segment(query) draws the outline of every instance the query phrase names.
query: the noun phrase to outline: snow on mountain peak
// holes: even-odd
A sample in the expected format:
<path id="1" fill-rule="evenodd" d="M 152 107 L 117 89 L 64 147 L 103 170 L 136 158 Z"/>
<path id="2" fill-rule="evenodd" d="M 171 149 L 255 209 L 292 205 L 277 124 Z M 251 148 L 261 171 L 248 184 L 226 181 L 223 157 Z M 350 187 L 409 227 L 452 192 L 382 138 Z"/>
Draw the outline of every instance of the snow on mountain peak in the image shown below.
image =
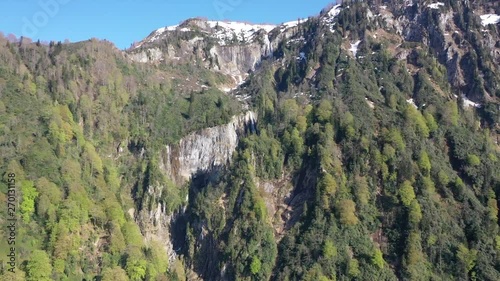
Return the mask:
<path id="1" fill-rule="evenodd" d="M 342 5 L 340 4 L 338 4 L 334 6 L 329 10 L 328 11 L 323 18 L 323 22 L 328 25 L 329 25 L 331 33 L 332 32 L 334 32 L 335 18 L 339 15 L 342 10 Z"/>
<path id="2" fill-rule="evenodd" d="M 220 45 L 225 45 L 229 42 L 237 41 L 238 42 L 251 42 L 259 31 L 263 30 L 267 33 L 276 28 L 276 25 L 266 24 L 251 24 L 242 22 L 228 21 L 216 21 L 197 19 L 189 19 L 179 25 L 168 26 L 160 28 L 153 32 L 144 42 L 148 42 L 151 43 L 156 41 L 167 32 L 179 31 L 182 32 L 194 31 L 193 25 L 197 26 L 203 32 L 214 38 L 218 39 Z M 137 46 L 140 47 L 142 43 Z"/>
<path id="3" fill-rule="evenodd" d="M 341 11 L 341 4 L 336 4 L 338 5 L 333 6 L 328 13 L 328 16 L 333 18 L 334 17 L 338 16 L 338 15 Z"/>
<path id="4" fill-rule="evenodd" d="M 300 19 L 292 21 L 282 23 L 280 26 L 282 27 L 282 30 L 298 26 L 298 25 L 307 21 L 307 19 Z"/>
<path id="5" fill-rule="evenodd" d="M 213 37 L 219 39 L 219 44 L 224 45 L 228 42 L 235 40 L 239 42 L 248 42 L 253 41 L 257 32 L 263 30 L 267 33 L 274 29 L 277 25 L 261 24 L 251 24 L 240 22 L 211 21 L 207 21 L 206 24 L 208 24 L 210 28 L 214 29 Z"/>
<path id="6" fill-rule="evenodd" d="M 229 29 L 235 32 L 255 32 L 262 29 L 266 31 L 267 32 L 269 32 L 276 27 L 276 25 L 262 24 L 251 24 L 242 22 L 222 21 L 207 21 L 208 24 L 213 28 L 218 28 L 216 27 L 222 28 Z"/>
<path id="7" fill-rule="evenodd" d="M 197 18 L 193 18 L 185 21 L 180 24 L 170 26 L 162 27 L 154 31 L 145 39 L 138 44 L 135 48 L 139 48 L 145 43 L 152 43 L 159 40 L 164 37 L 170 32 L 186 32 L 193 31 L 202 32 L 213 38 L 217 39 L 218 43 L 223 46 L 232 43 L 253 42 L 256 36 L 262 31 L 269 33 L 277 27 L 280 27 L 281 31 L 297 26 L 302 23 L 306 22 L 309 19 L 300 19 L 282 23 L 278 25 L 270 24 L 252 24 L 243 22 L 231 21 L 216 21 Z M 334 19 L 338 16 L 342 9 L 340 4 L 336 4 L 325 14 L 323 21 L 327 24 L 331 24 L 330 29 L 333 30 L 334 23 Z"/>

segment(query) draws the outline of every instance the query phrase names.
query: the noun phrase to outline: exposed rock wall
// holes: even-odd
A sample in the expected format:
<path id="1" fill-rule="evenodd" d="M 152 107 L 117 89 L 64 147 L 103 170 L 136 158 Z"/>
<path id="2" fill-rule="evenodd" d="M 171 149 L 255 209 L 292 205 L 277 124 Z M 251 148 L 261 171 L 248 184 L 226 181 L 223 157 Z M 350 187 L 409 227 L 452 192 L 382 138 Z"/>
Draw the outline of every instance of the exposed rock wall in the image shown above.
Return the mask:
<path id="1" fill-rule="evenodd" d="M 234 78 L 236 84 L 241 83 L 249 72 L 254 71 L 263 58 L 269 57 L 282 41 L 293 36 L 298 31 L 298 27 L 288 28 L 284 28 L 278 32 L 279 27 L 270 33 L 262 30 L 255 33 L 251 40 L 244 42 L 240 42 L 229 44 L 221 44 L 217 42 L 211 37 L 213 30 L 208 29 L 202 21 L 196 20 L 190 20 L 187 24 L 196 25 L 196 28 L 191 27 L 191 29 L 201 28 L 204 32 L 201 33 L 193 31 L 189 32 L 172 31 L 168 31 L 159 36 L 153 36 L 155 40 L 145 42 L 141 47 L 125 52 L 125 55 L 132 60 L 143 63 L 158 63 L 163 62 L 177 64 L 189 64 L 201 62 L 205 68 L 223 73 Z"/>
<path id="2" fill-rule="evenodd" d="M 182 184 L 191 178 L 192 175 L 198 172 L 205 172 L 210 170 L 215 167 L 226 165 L 231 159 L 232 155 L 238 144 L 239 136 L 247 131 L 255 131 L 255 126 L 256 120 L 255 113 L 249 111 L 247 113 L 233 117 L 231 122 L 225 125 L 204 129 L 198 132 L 193 133 L 181 139 L 178 144 L 166 146 L 161 158 L 160 169 L 171 179 L 178 184 Z"/>
<path id="3" fill-rule="evenodd" d="M 171 238 L 170 227 L 174 218 L 174 214 L 167 214 L 165 206 L 161 202 L 156 204 L 156 206 L 152 207 L 151 210 L 145 209 L 139 211 L 135 219 L 147 244 L 151 241 L 160 242 L 169 258 L 170 264 L 176 259 L 176 253 Z M 155 202 L 156 198 L 160 198 L 162 193 L 162 186 L 151 186 L 148 190 L 147 200 L 150 201 Z M 150 205 L 148 201 L 146 205 Z"/>
<path id="4" fill-rule="evenodd" d="M 182 139 L 178 144 L 166 146 L 161 158 L 160 169 L 171 179 L 179 185 L 184 183 L 190 179 L 192 175 L 199 171 L 209 172 L 212 168 L 226 165 L 231 159 L 232 155 L 238 144 L 239 137 L 246 132 L 254 132 L 256 129 L 256 114 L 250 111 L 243 114 L 233 117 L 232 121 L 227 124 L 206 129 L 190 134 Z M 166 206 L 158 199 L 162 197 L 163 187 L 160 182 L 159 185 L 149 186 L 143 202 L 144 208 L 137 213 L 135 218 L 144 236 L 147 244 L 150 241 L 157 241 L 162 244 L 171 262 L 175 261 L 176 255 L 171 236 L 172 223 L 175 219 L 176 214 L 168 214 L 166 210 Z"/>
<path id="5" fill-rule="evenodd" d="M 476 15 L 475 24 L 481 24 L 479 15 L 486 13 L 492 9 L 475 9 L 473 2 L 463 1 L 456 1 L 454 9 L 447 5 L 434 3 L 434 5 L 424 1 L 411 1 L 407 3 L 391 0 L 384 0 L 385 6 L 372 5 L 372 9 L 381 16 L 387 30 L 392 30 L 405 42 L 421 43 L 421 46 L 428 46 L 430 52 L 434 53 L 439 62 L 446 67 L 449 82 L 452 86 L 455 93 L 480 102 L 487 100 L 497 92 L 495 84 L 499 83 L 492 78 L 489 83 L 483 78 L 499 71 L 497 64 L 485 64 L 480 67 L 471 62 L 476 61 L 480 63 L 483 59 L 497 61 L 500 57 L 500 41 L 498 41 L 498 31 L 494 24 L 487 25 L 483 24 L 479 33 L 473 28 L 467 28 L 458 20 L 466 15 L 471 16 Z M 477 85 L 484 85 L 484 93 Z"/>

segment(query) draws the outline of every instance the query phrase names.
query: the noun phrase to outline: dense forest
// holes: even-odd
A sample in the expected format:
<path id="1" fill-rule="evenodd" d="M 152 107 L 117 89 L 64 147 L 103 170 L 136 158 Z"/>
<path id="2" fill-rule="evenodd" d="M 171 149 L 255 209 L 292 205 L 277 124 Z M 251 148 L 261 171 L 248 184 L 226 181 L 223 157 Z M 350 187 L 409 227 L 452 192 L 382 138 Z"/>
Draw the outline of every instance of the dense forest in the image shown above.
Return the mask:
<path id="1" fill-rule="evenodd" d="M 201 58 L 195 63 L 147 63 L 131 60 L 129 54 L 147 46 L 120 52 L 110 42 L 93 39 L 77 43 L 51 42 L 47 45 L 24 38 L 13 40 L 0 36 L 0 201 L 8 201 L 10 174 L 16 174 L 16 273 L 9 272 L 6 255 L 1 256 L 0 280 L 399 280 L 500 280 L 500 238 L 498 200 L 500 193 L 500 24 L 482 25 L 479 11 L 500 14 L 500 7 L 497 2 L 447 0 L 436 9 L 429 7 L 430 1 L 413 1 L 411 5 L 392 1 L 347 1 L 299 23 L 290 38 L 285 37 L 235 91 L 227 92 L 218 88 L 231 82 L 230 76 L 204 66 Z M 239 134 L 237 147 L 226 165 L 197 173 L 184 182 L 165 174 L 164 147 L 181 142 L 188 135 L 227 124 L 236 116 L 248 110 L 256 113 L 257 127 Z M 168 219 L 169 242 L 151 238 L 142 214 L 149 214 L 158 207 Z M 391 12 L 392 19 L 419 31 L 401 35 L 381 15 Z M 180 45 L 190 34 L 172 33 L 175 40 L 159 43 L 159 50 Z M 6 238 L 1 240 L 0 253 L 8 253 L 11 246 Z M 7 226 L 8 208 L 0 208 L 0 221 Z M 175 249 L 173 257 L 166 249 L 166 243 Z M 2 237 L 8 237 L 6 227 L 1 228 Z M 444 24 L 442 14 L 452 14 Z M 331 17 L 332 8 L 339 13 Z"/>

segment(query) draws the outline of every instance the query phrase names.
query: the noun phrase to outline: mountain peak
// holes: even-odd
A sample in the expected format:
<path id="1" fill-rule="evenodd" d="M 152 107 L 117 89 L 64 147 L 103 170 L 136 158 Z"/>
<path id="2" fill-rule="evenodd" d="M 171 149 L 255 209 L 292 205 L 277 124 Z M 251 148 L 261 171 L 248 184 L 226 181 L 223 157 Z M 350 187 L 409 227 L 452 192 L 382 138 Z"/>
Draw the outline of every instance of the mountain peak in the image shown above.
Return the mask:
<path id="1" fill-rule="evenodd" d="M 278 26 L 277 25 L 269 24 L 254 24 L 246 22 L 232 21 L 219 21 L 200 18 L 190 18 L 177 25 L 163 27 L 158 29 L 153 32 L 136 46 L 136 49 L 146 43 L 152 43 L 166 37 L 168 34 L 176 32 L 195 32 L 204 34 L 217 40 L 220 45 L 226 45 L 232 43 L 239 43 L 252 42 L 258 33 L 261 31 L 268 33 Z"/>

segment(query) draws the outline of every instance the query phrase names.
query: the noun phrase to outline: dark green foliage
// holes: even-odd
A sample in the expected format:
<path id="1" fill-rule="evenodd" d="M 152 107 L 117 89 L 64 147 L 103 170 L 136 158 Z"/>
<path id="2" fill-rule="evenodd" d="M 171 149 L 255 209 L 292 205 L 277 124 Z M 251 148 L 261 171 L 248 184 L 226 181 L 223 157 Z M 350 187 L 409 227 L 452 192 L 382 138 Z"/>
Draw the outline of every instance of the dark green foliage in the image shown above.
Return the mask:
<path id="1" fill-rule="evenodd" d="M 427 8 L 426 3 L 404 8 L 409 15 L 418 11 L 430 26 L 422 31 L 433 42 L 397 42 L 392 38 L 376 39 L 373 35 L 382 25 L 378 16 L 370 19 L 367 6 L 402 3 L 391 1 L 347 1 L 332 27 L 323 24 L 315 17 L 298 26 L 294 44 L 281 43 L 270 58 L 266 58 L 238 92 L 251 97 L 250 108 L 258 114 L 257 130 L 240 135 L 239 144 L 228 166 L 198 173 L 182 187 L 164 173 L 164 147 L 199 129 L 228 123 L 241 109 L 237 101 L 215 88 L 229 78 L 201 67 L 203 61 L 188 65 L 131 63 L 108 43 L 91 40 L 74 44 L 13 44 L 0 37 L 0 176 L 15 172 L 18 184 L 19 206 L 18 273 L 0 272 L 2 280 L 183 280 L 197 276 L 209 280 L 500 280 L 500 235 L 498 225 L 498 200 L 500 193 L 498 138 L 498 77 L 493 59 L 476 31 L 481 26 L 472 8 L 487 2 L 445 1 L 445 9 L 456 9 L 454 23 L 461 32 L 449 36 L 458 44 L 464 45 L 462 60 L 455 63 L 467 71 L 463 74 L 465 86 L 457 90 L 445 65 L 441 35 L 432 26 L 439 25 L 441 11 Z M 146 240 L 138 225 L 144 217 L 132 217 L 140 211 L 154 218 L 159 206 L 170 228 L 161 225 L 171 238 L 177 258 L 170 261 L 161 243 Z M 199 78 L 208 88 L 197 92 L 168 77 Z M 453 98 L 458 90 L 484 102 L 481 108 L 466 108 L 462 98 Z M 163 48 L 205 33 L 195 30 L 160 43 Z M 356 58 L 345 48 L 346 44 L 362 39 Z M 408 56 L 396 57 L 392 46 L 401 43 L 398 49 L 408 51 Z M 5 203 L 8 185 L 2 180 L 0 197 Z M 200 52 L 209 53 L 215 42 L 209 42 Z M 1 253 L 8 249 L 5 241 L 0 243 Z M 496 27 L 487 27 L 492 34 Z"/>

